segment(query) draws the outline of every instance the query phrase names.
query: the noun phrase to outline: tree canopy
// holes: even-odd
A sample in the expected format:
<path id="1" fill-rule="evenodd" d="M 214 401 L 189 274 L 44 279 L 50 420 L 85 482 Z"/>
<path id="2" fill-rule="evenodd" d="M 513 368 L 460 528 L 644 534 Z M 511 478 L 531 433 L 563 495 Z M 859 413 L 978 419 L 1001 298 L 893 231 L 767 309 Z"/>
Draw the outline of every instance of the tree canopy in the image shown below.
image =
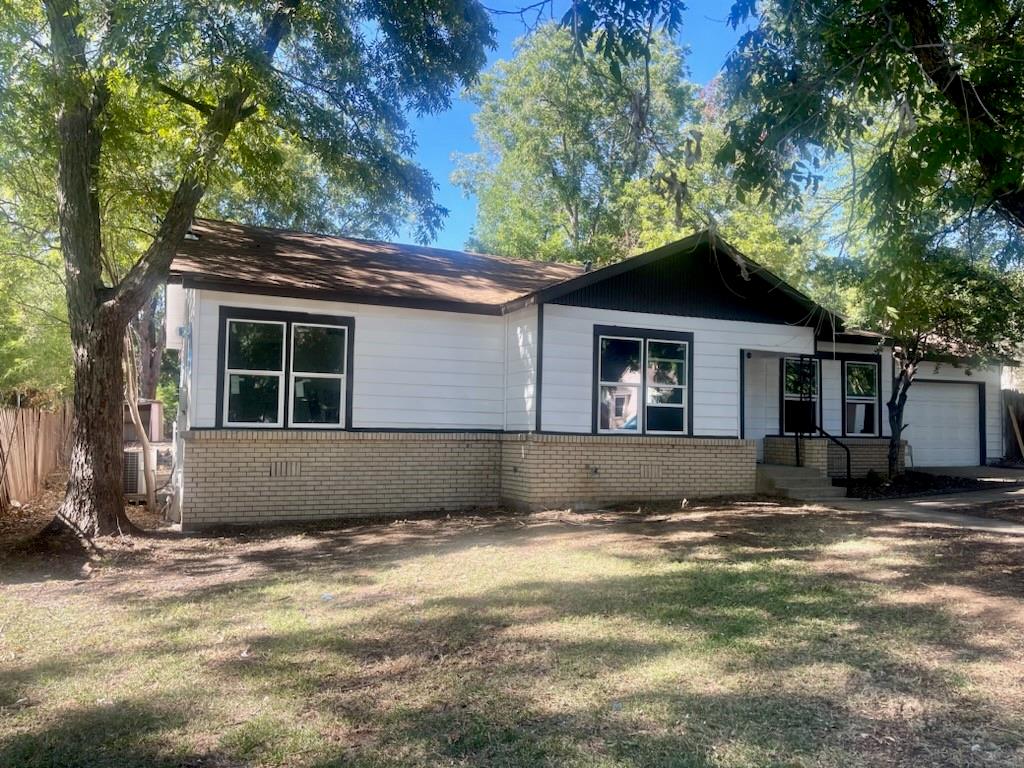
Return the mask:
<path id="1" fill-rule="evenodd" d="M 636 60 L 614 72 L 606 59 L 576 57 L 567 32 L 553 24 L 518 42 L 514 58 L 494 64 L 470 94 L 480 109 L 474 117 L 482 152 L 459 157 L 454 180 L 477 198 L 478 214 L 470 245 L 480 250 L 524 258 L 584 260 L 606 263 L 677 239 L 711 225 L 753 258 L 797 283 L 805 283 L 820 239 L 820 229 L 806 216 L 774 213 L 766 207 L 737 201 L 727 172 L 713 163 L 713 155 L 722 142 L 725 110 L 714 85 L 702 90 L 687 80 L 684 50 L 667 36 L 654 37 L 649 61 Z"/>
<path id="2" fill-rule="evenodd" d="M 755 28 L 743 35 L 727 62 L 725 82 L 735 113 L 728 123 L 728 140 L 718 152 L 718 161 L 731 167 L 740 190 L 784 207 L 797 206 L 825 180 L 827 165 L 838 156 L 858 151 L 863 164 L 851 181 L 857 197 L 871 199 L 875 227 L 901 226 L 924 209 L 943 213 L 947 227 L 992 210 L 1018 229 L 1024 224 L 1024 6 L 1021 2 L 952 0 L 895 3 L 884 0 L 814 0 L 810 2 L 736 0 L 729 16 L 734 26 L 757 15 Z"/>

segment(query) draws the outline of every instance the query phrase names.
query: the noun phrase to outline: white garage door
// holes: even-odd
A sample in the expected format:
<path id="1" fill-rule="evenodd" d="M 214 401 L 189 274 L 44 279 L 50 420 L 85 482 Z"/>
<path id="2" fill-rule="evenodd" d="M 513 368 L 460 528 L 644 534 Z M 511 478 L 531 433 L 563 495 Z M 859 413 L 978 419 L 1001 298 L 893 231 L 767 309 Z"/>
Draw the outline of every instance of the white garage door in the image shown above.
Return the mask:
<path id="1" fill-rule="evenodd" d="M 903 435 L 913 450 L 913 462 L 915 466 L 975 466 L 980 462 L 978 386 L 972 384 L 929 383 L 917 381 L 910 388 L 905 409 L 904 423 L 908 425 Z"/>

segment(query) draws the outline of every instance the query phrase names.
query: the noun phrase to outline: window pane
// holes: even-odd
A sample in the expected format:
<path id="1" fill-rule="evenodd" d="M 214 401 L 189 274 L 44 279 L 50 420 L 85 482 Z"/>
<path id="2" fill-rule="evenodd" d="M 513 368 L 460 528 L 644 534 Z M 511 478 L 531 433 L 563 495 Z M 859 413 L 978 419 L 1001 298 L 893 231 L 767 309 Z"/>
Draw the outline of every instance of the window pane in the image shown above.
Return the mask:
<path id="1" fill-rule="evenodd" d="M 802 396 L 816 397 L 817 393 L 817 370 L 816 361 L 810 360 L 803 361 L 789 359 L 785 361 L 785 395 Z"/>
<path id="2" fill-rule="evenodd" d="M 647 404 L 682 404 L 684 390 L 680 388 L 656 387 L 649 387 L 647 391 Z"/>
<path id="3" fill-rule="evenodd" d="M 343 374 L 345 362 L 345 328 L 311 326 L 297 324 L 293 326 L 294 346 L 292 368 L 293 372 Z"/>
<path id="4" fill-rule="evenodd" d="M 639 394 L 639 387 L 631 386 L 601 386 L 598 425 L 601 430 L 639 431 L 637 413 Z"/>
<path id="5" fill-rule="evenodd" d="M 686 385 L 686 361 L 680 362 L 653 360 L 649 360 L 647 367 L 647 379 L 649 384 L 665 384 Z"/>
<path id="6" fill-rule="evenodd" d="M 800 432 L 805 433 L 812 433 L 816 424 L 817 407 L 815 401 L 785 400 L 784 405 L 784 431 L 788 433 Z"/>
<path id="7" fill-rule="evenodd" d="M 278 414 L 280 379 L 276 376 L 264 376 L 231 374 L 228 378 L 228 421 L 240 423 L 278 423 Z"/>
<path id="8" fill-rule="evenodd" d="M 283 367 L 284 326 L 279 324 L 250 322 L 232 320 L 228 321 L 228 368 L 234 369 L 282 371 Z"/>
<path id="9" fill-rule="evenodd" d="M 647 432 L 685 432 L 685 408 L 647 406 Z"/>
<path id="10" fill-rule="evenodd" d="M 608 338 L 601 338 L 600 343 L 601 347 L 599 376 L 602 381 L 640 383 L 640 368 L 641 342 L 637 340 Z"/>
<path id="11" fill-rule="evenodd" d="M 872 364 L 860 363 L 847 363 L 846 370 L 846 391 L 848 397 L 876 397 L 876 366 Z"/>
<path id="12" fill-rule="evenodd" d="M 680 361 L 685 361 L 686 357 L 687 345 L 681 342 L 680 343 L 657 341 L 648 341 L 648 358 L 666 359 Z"/>
<path id="13" fill-rule="evenodd" d="M 340 379 L 296 377 L 294 380 L 292 422 L 299 424 L 313 424 L 318 423 L 338 425 L 341 421 L 341 397 L 342 383 Z"/>
<path id="14" fill-rule="evenodd" d="M 876 405 L 872 403 L 858 403 L 848 402 L 846 408 L 846 433 L 851 435 L 860 434 L 867 434 L 872 435 L 876 433 Z"/>

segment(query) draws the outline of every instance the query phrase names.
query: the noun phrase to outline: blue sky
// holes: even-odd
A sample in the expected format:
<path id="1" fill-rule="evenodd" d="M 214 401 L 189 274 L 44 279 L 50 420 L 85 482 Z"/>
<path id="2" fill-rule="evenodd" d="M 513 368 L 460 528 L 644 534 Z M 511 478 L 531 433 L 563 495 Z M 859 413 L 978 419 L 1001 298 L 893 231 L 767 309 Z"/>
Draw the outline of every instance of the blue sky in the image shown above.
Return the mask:
<path id="1" fill-rule="evenodd" d="M 433 244 L 439 247 L 461 249 L 469 235 L 476 216 L 475 201 L 464 196 L 462 192 L 451 184 L 449 178 L 454 168 L 452 154 L 478 151 L 479 147 L 474 139 L 472 117 L 474 106 L 461 99 L 456 99 L 451 109 L 444 113 L 411 120 L 418 139 L 417 161 L 432 174 L 438 186 L 434 199 L 451 212 Z M 691 48 L 687 61 L 693 82 L 703 84 L 711 80 L 720 69 L 738 36 L 725 22 L 732 0 L 690 0 L 678 41 Z M 513 40 L 525 33 L 521 21 L 513 16 L 494 17 L 498 46 L 489 55 L 489 63 L 512 56 Z M 517 7 L 515 0 L 497 0 L 492 7 Z"/>

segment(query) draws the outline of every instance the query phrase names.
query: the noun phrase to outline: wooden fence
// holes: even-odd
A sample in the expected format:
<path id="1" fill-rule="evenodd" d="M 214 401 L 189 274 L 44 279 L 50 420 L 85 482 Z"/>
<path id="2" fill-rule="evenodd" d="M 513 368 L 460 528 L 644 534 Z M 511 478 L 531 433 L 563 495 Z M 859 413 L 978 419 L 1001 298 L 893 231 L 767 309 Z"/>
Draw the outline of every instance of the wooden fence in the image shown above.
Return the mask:
<path id="1" fill-rule="evenodd" d="M 12 501 L 27 502 L 38 494 L 47 476 L 66 462 L 67 458 L 72 421 L 72 411 L 70 405 L 65 405 L 62 409 L 54 411 L 44 411 L 37 409 L 0 409 L 0 512 L 6 510 Z"/>
<path id="2" fill-rule="evenodd" d="M 1003 389 L 1004 412 L 1001 414 L 1004 425 L 1006 452 L 1007 459 L 1024 460 L 1020 447 L 1020 442 L 1024 442 L 1024 393 L 1015 390 Z"/>

